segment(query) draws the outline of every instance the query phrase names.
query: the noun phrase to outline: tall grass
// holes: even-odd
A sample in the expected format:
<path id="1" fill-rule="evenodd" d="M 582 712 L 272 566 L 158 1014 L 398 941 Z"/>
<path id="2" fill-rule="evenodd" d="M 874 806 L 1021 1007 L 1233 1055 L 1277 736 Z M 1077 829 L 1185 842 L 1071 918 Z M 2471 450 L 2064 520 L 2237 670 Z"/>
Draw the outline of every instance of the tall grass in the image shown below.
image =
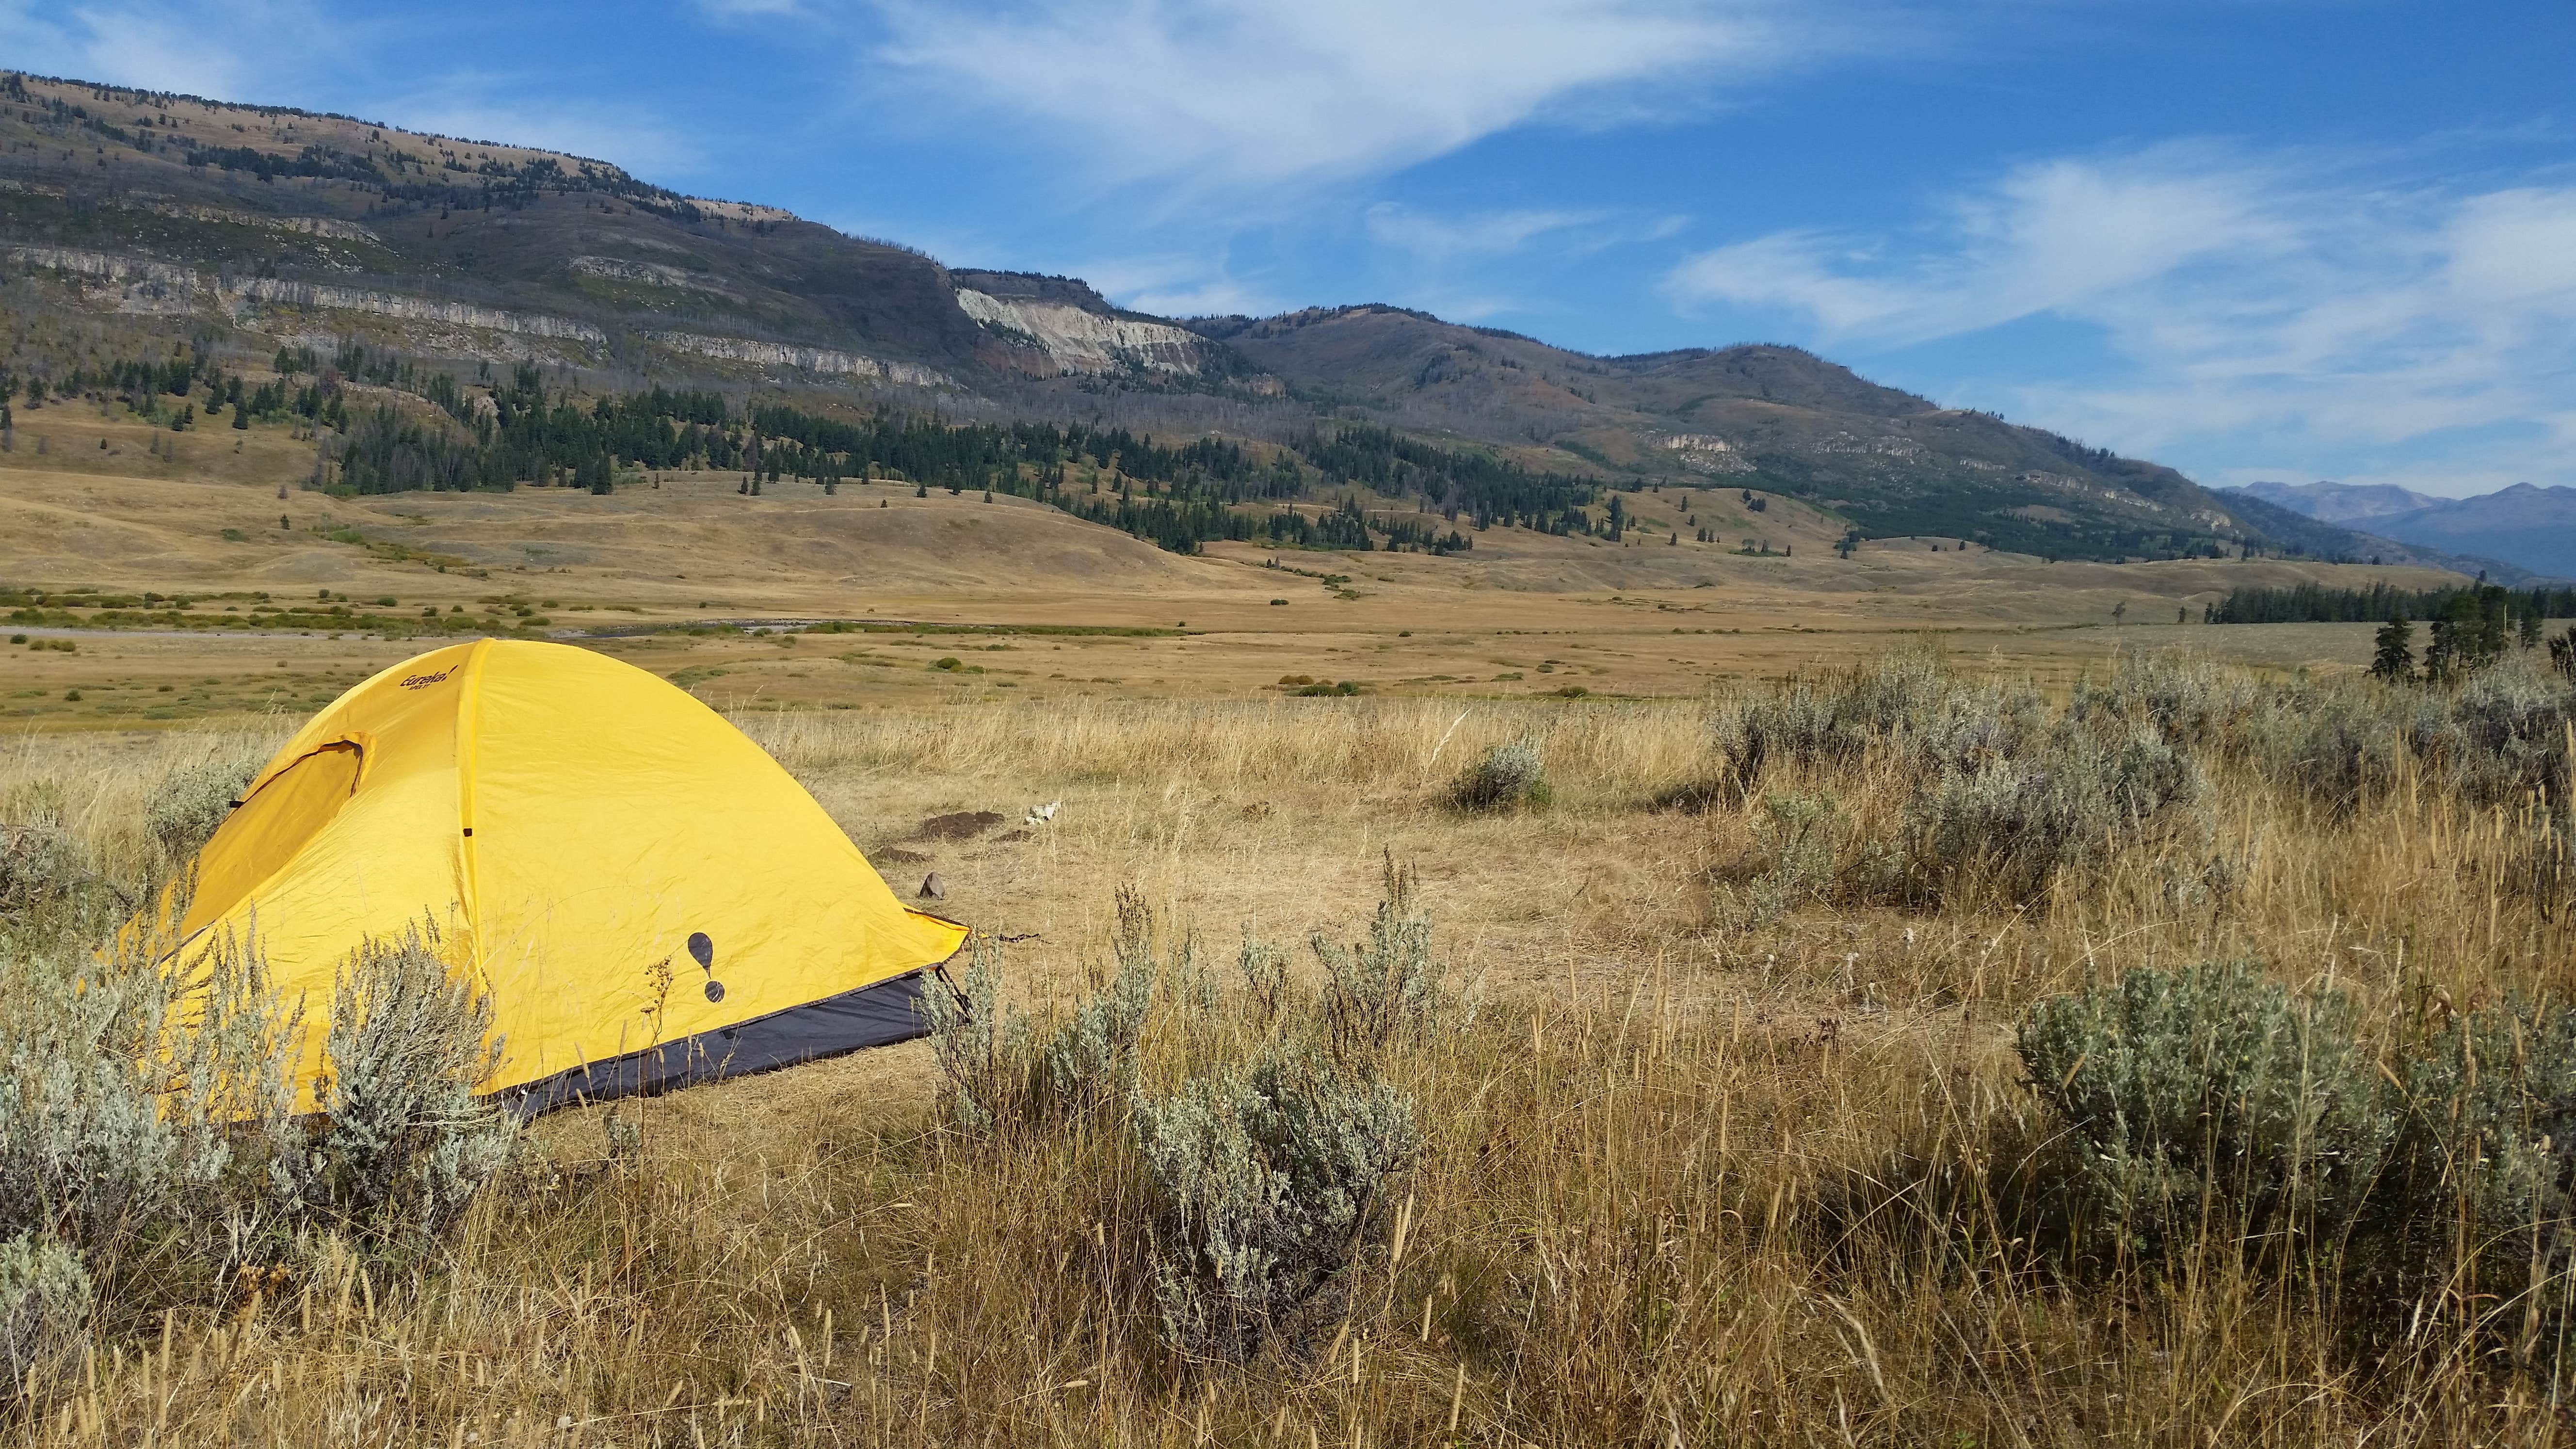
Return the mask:
<path id="1" fill-rule="evenodd" d="M 162 1324 L 97 1324 L 54 1392 L 8 1411 L 18 1442 L 1039 1443 L 2551 1444 L 2568 1438 L 2549 1294 L 2569 1288 L 2552 1125 L 2576 1075 L 2548 1002 L 2574 999 L 2569 932 L 2530 855 L 2565 811 L 2564 695 L 2501 679 L 2509 703 L 2327 680 L 2278 687 L 2191 665 L 2141 665 L 2060 701 L 1963 684 L 1921 659 L 1719 700 L 1713 712 L 1661 705 L 1477 706 L 1386 700 L 989 706 L 756 717 L 745 724 L 827 800 L 882 813 L 934 805 L 964 779 L 1068 800 L 1003 909 L 1106 908 L 1112 886 L 1173 840 L 1221 862 L 1155 902 L 1158 962 L 1198 935 L 1245 945 L 1246 969 L 1183 992 L 1167 972 L 1112 1092 L 1033 1131 L 987 1132 L 937 1108 L 923 1045 L 649 1102 L 641 1148 L 612 1154 L 588 1112 L 550 1117 L 429 1258 L 312 1258 L 259 1296 L 177 1304 Z M 1176 1344 L 1157 1277 L 1171 1205 L 1137 1142 L 1134 1110 L 1326 1026 L 1324 964 L 1256 944 L 1308 930 L 1499 980 L 1481 1012 L 1386 1036 L 1371 1058 L 1421 1130 L 1420 1156 L 1368 1212 L 1327 1317 L 1238 1359 Z M 2385 1273 L 2347 1247 L 2380 1230 L 2323 1191 L 2200 1201 L 2183 1188 L 2253 1127 L 2192 1137 L 2196 1113 L 2124 1142 L 2155 1151 L 2153 1252 L 2083 1184 L 2077 1097 L 2131 1091 L 2083 1048 L 2025 1059 L 2015 1033 L 2038 1004 L 2218 960 L 2296 1043 L 2331 1026 L 2337 1082 L 2370 1081 L 2387 1113 L 2455 1099 L 2483 1137 L 2400 1136 L 2378 1178 L 2430 1181 L 2456 1232 Z M 2199 776 L 2148 811 L 2106 789 L 2071 831 L 2083 846 L 2036 888 L 1991 872 L 1938 892 L 1835 888 L 1838 865 L 1918 848 L 1922 803 L 1997 766 L 2044 767 L 2077 737 L 2108 750 L 2151 738 Z M 89 858 L 142 858 L 138 789 L 78 745 L 59 761 L 21 749 L 0 771 L 0 793 L 51 790 Z M 1015 949 L 986 1011 L 1027 1003 L 1029 1051 L 1079 1012 L 1048 997 L 1113 980 L 1109 921 Z M 1460 770 L 1523 736 L 1542 736 L 1556 803 L 1544 813 L 1465 814 L 1446 799 Z M 1374 873 L 1390 838 L 1420 867 L 1411 905 L 1372 929 L 1371 898 L 1312 887 Z M 1794 853 L 1777 910 L 1727 906 Z M 1754 768 L 1733 753 L 1744 716 L 1783 722 Z M 1228 834 L 1264 833 L 1256 882 L 1225 869 Z M 1485 917 L 1522 900 L 1542 925 L 1497 932 Z M 2537 1236 L 2477 1231 L 2539 1203 Z M 2263 1077 L 2263 1100 L 2300 1123 L 2296 1091 Z M 1798 719 L 1825 718 L 1830 748 L 1795 745 Z"/>

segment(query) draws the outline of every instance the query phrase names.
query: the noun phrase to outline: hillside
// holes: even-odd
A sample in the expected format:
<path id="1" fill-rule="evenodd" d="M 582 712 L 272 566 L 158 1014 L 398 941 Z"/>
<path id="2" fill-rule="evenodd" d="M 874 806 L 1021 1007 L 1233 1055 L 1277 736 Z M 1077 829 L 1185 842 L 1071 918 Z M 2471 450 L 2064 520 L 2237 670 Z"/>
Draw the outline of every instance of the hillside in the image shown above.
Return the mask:
<path id="1" fill-rule="evenodd" d="M 1563 350 L 1517 334 L 1463 326 L 1402 308 L 1367 306 L 1303 311 L 1269 319 L 1198 319 L 1189 324 L 1322 405 L 1359 408 L 1398 423 L 1503 444 L 1540 444 L 1620 473 L 1669 480 L 1699 479 L 1788 493 L 1836 511 L 1867 537 L 1942 534 L 2043 555 L 2090 557 L 2161 556 L 2254 544 L 2325 557 L 2439 563 L 2398 545 L 2301 529 L 2285 537 L 2169 468 L 2124 458 L 1981 412 L 1944 409 L 1792 347 L 1754 345 L 1601 358 Z"/>
<path id="2" fill-rule="evenodd" d="M 1002 420 L 1110 416 L 1148 438 L 1222 432 L 1253 447 L 1246 466 L 1274 470 L 1258 489 L 1174 481 L 1176 506 L 1234 511 L 1250 498 L 1326 502 L 1367 489 L 1363 513 L 1389 502 L 1459 523 L 1618 532 L 1604 491 L 1711 485 L 1802 500 L 1856 538 L 1950 537 L 2041 557 L 2111 559 L 2265 554 L 2450 565 L 2435 552 L 2261 514 L 2164 468 L 1887 388 L 1797 349 L 1759 345 L 1600 359 L 1383 305 L 1180 322 L 1119 309 L 1078 279 L 950 268 L 902 245 L 847 236 L 772 207 L 685 197 L 595 160 L 503 144 L 421 135 L 358 119 L 11 75 L 0 80 L 0 315 L 14 346 L 13 376 L 136 404 L 137 368 L 184 354 L 174 398 L 214 378 L 252 373 L 281 349 L 309 349 L 329 385 L 373 356 L 371 406 L 395 405 L 448 432 L 511 416 L 510 386 L 531 406 L 664 384 L 710 388 L 732 399 L 787 397 L 824 416 L 897 409 Z M 536 481 L 576 460 L 521 449 L 512 460 L 385 469 L 387 474 Z M 1399 436 L 1363 438 L 1362 457 L 1341 446 L 1351 423 L 1385 425 Z M 1190 534 L 1133 530 L 1187 547 L 1225 531 L 1203 519 Z M 1021 451 L 996 464 L 1024 477 L 1051 460 Z M 277 378 L 276 416 L 301 384 Z M 334 406 L 322 442 L 351 426 Z"/>

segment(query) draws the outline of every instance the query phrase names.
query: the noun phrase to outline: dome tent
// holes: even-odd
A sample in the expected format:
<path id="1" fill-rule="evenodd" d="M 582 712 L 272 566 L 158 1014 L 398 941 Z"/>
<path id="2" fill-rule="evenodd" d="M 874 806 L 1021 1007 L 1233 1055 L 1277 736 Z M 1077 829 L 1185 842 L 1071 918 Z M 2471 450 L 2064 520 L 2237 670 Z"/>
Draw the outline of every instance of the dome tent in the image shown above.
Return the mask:
<path id="1" fill-rule="evenodd" d="M 253 779 L 197 858 L 193 895 L 178 926 L 181 954 L 219 930 L 256 938 L 280 991 L 327 1007 L 338 967 L 363 940 L 397 935 L 427 916 L 492 1002 L 500 1065 L 478 1089 L 532 1113 L 581 1098 L 597 1100 L 782 1066 L 922 1034 L 915 1003 L 929 976 L 963 944 L 964 926 L 905 907 L 814 799 L 760 748 L 694 697 L 643 670 L 577 646 L 486 639 L 425 653 L 354 686 L 305 725 Z M 321 1052 L 320 1012 L 308 1006 L 297 1085 L 307 1102 Z"/>

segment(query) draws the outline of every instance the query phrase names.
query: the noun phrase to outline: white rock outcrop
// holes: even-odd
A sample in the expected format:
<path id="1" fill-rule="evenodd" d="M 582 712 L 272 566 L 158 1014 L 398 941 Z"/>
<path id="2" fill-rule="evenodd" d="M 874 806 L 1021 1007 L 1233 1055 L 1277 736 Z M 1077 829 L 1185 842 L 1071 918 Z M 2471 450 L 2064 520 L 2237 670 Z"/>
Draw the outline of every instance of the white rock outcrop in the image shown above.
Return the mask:
<path id="1" fill-rule="evenodd" d="M 1201 341 L 1193 334 L 1171 325 L 1102 315 L 1065 302 L 999 296 L 961 287 L 955 294 L 959 305 L 973 320 L 1013 341 L 1036 345 L 1064 372 L 1093 373 L 1124 371 L 1131 367 L 1178 374 L 1198 373 Z"/>
<path id="2" fill-rule="evenodd" d="M 1665 437 L 1663 447 L 1679 454 L 1679 460 L 1687 469 L 1708 474 L 1734 474 L 1754 471 L 1754 464 L 1725 439 L 1714 435 L 1682 434 Z"/>
<path id="3" fill-rule="evenodd" d="M 666 347 L 703 356 L 758 365 L 793 367 L 811 372 L 866 377 L 923 387 L 948 385 L 952 380 L 931 369 L 832 349 L 676 331 L 659 331 L 646 334 L 654 341 Z"/>
<path id="4" fill-rule="evenodd" d="M 469 303 L 333 285 L 257 277 L 211 277 L 190 268 L 103 253 L 48 247 L 20 246 L 6 249 L 13 260 L 120 286 L 117 311 L 153 313 L 180 312 L 211 304 L 239 313 L 256 304 L 354 312 L 603 345 L 607 334 L 591 324 L 545 314 L 520 312 Z"/>

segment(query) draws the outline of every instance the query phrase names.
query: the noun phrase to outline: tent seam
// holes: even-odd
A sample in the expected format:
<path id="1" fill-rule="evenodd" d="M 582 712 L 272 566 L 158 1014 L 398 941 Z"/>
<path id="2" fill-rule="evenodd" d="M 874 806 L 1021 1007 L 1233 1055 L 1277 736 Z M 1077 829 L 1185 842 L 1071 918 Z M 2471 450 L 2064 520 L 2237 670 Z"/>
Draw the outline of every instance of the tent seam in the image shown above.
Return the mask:
<path id="1" fill-rule="evenodd" d="M 475 773 L 479 759 L 479 709 L 482 675 L 493 641 L 487 638 L 474 642 L 463 670 L 455 729 L 457 749 L 459 841 L 462 904 L 470 956 L 485 991 L 492 987 L 483 957 L 477 843 L 473 834 L 475 823 Z"/>

